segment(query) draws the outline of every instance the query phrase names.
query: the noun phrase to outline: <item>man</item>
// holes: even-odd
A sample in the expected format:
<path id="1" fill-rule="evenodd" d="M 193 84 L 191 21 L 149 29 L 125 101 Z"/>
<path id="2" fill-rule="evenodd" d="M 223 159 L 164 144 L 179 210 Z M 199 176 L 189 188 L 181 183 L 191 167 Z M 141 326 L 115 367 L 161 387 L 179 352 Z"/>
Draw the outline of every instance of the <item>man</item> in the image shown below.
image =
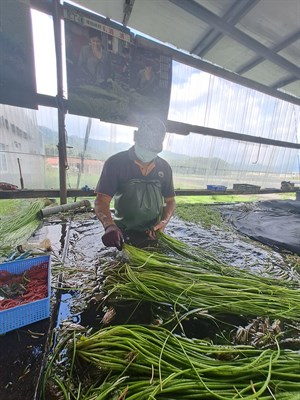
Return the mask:
<path id="1" fill-rule="evenodd" d="M 135 145 L 128 150 L 112 155 L 104 164 L 102 173 L 96 188 L 95 212 L 105 230 L 102 240 L 106 247 L 115 247 L 121 251 L 124 241 L 142 247 L 150 240 L 156 240 L 156 231 L 164 231 L 175 209 L 175 196 L 171 166 L 157 155 L 162 151 L 166 130 L 165 126 L 160 119 L 153 117 L 143 119 L 137 131 L 133 132 Z M 114 219 L 110 211 L 110 204 L 113 197 L 115 210 Z"/>
<path id="2" fill-rule="evenodd" d="M 84 83 L 95 84 L 105 88 L 108 85 L 107 80 L 110 76 L 109 69 L 110 71 L 110 65 L 109 54 L 104 48 L 102 40 L 101 32 L 91 28 L 89 31 L 89 43 L 83 46 L 80 51 L 78 61 L 78 66 L 81 72 Z"/>

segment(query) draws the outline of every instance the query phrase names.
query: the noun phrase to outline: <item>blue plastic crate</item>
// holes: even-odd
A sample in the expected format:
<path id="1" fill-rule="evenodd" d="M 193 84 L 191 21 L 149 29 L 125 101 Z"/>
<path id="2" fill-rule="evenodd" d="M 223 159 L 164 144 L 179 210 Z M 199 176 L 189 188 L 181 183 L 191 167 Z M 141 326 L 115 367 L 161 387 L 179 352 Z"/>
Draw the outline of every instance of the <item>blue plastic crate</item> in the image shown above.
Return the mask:
<path id="1" fill-rule="evenodd" d="M 227 190 L 227 187 L 226 186 L 218 185 L 217 185 L 215 190 L 218 191 L 222 191 L 222 192 Z"/>
<path id="2" fill-rule="evenodd" d="M 207 185 L 207 190 L 214 191 L 226 191 L 227 189 L 227 187 L 226 186 L 218 185 Z"/>
<path id="3" fill-rule="evenodd" d="M 8 262 L 0 264 L 0 271 L 5 270 L 12 274 L 19 275 L 34 266 L 42 265 L 43 268 L 47 268 L 48 272 L 48 296 L 43 299 L 24 304 L 5 310 L 0 311 L 0 334 L 2 334 L 49 317 L 50 315 L 50 297 L 51 289 L 50 285 L 51 281 L 51 260 L 50 256 L 40 256 L 17 261 Z"/>
<path id="4" fill-rule="evenodd" d="M 216 185 L 207 185 L 207 190 L 215 191 L 216 189 Z"/>

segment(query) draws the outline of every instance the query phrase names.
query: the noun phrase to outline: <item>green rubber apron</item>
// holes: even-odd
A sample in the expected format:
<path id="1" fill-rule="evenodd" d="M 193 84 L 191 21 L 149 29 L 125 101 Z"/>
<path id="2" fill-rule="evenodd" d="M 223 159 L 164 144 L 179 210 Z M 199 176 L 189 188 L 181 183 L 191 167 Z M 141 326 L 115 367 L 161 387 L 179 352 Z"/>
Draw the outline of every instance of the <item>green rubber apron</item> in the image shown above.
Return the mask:
<path id="1" fill-rule="evenodd" d="M 123 186 L 120 191 L 115 194 L 114 199 L 115 214 L 114 219 L 115 222 L 120 229 L 125 230 L 145 231 L 151 229 L 161 218 L 163 207 L 163 197 L 161 191 L 161 184 L 159 181 L 149 180 L 132 179 Z"/>

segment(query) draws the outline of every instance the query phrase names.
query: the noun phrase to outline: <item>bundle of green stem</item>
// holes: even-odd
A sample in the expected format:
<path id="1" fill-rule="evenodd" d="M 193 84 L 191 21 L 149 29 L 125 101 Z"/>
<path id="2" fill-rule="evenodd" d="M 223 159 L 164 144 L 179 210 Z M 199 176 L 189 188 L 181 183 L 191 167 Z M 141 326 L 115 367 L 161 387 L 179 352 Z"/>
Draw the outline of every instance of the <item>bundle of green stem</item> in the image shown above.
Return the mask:
<path id="1" fill-rule="evenodd" d="M 240 315 L 247 317 L 267 316 L 271 318 L 300 321 L 300 291 L 279 284 L 279 280 L 258 277 L 252 274 L 244 272 L 241 276 L 229 276 L 216 273 L 209 271 L 209 265 L 202 267 L 205 261 L 195 260 L 193 261 L 179 257 L 138 249 L 129 245 L 125 245 L 124 250 L 127 254 L 128 262 L 110 269 L 104 270 L 104 274 L 108 274 L 102 289 L 107 292 L 107 297 L 111 301 L 147 301 L 172 306 L 181 316 L 185 313 L 195 310 L 195 315 L 200 311 L 214 315 L 222 313 Z M 213 262 L 207 258 L 209 264 Z"/>
<path id="2" fill-rule="evenodd" d="M 286 398 L 293 399 L 293 393 L 299 389 L 300 363 L 300 354 L 292 351 L 266 350 L 259 350 L 249 346 L 217 346 L 205 341 L 180 337 L 161 327 L 157 327 L 130 325 L 122 325 L 103 329 L 88 337 L 82 336 L 79 341 L 75 341 L 73 352 L 80 363 L 85 362 L 100 369 L 104 375 L 109 374 L 109 378 L 101 388 L 95 389 L 88 397 L 84 396 L 79 398 L 86 400 L 124 399 L 126 394 L 126 400 L 159 399 L 165 400 L 178 399 L 256 399 L 277 399 Z M 288 392 L 291 397 L 284 397 Z"/>
<path id="3" fill-rule="evenodd" d="M 49 200 L 45 199 L 36 199 L 38 200 L 31 201 L 25 206 L 21 207 L 12 215 L 6 216 L 1 219 L 0 232 L 0 254 L 5 254 L 6 251 L 17 246 L 27 240 L 35 231 L 38 227 L 41 221 L 40 215 L 40 211 L 44 208 Z"/>
<path id="4" fill-rule="evenodd" d="M 181 263 L 180 258 L 182 258 L 185 262 L 190 264 L 200 270 L 201 269 L 223 275 L 245 277 L 253 277 L 254 273 L 227 264 L 221 261 L 211 253 L 200 246 L 192 246 L 176 239 L 162 232 L 157 232 L 157 236 L 159 239 L 160 248 L 162 248 L 164 252 L 170 252 L 175 261 Z M 277 285 L 278 284 L 288 286 L 295 286 L 299 284 L 283 278 L 284 274 L 280 277 L 272 278 L 268 277 L 265 281 L 270 283 L 273 278 Z M 264 277 L 262 277 L 260 272 L 260 279 L 264 281 Z M 138 257 L 136 254 L 134 258 Z"/>

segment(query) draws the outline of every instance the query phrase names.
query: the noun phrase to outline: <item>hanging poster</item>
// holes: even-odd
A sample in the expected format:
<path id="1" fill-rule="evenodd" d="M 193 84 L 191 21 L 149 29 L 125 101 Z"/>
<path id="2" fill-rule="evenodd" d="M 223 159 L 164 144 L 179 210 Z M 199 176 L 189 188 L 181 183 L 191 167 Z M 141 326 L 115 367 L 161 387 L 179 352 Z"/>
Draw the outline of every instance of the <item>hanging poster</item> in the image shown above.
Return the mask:
<path id="1" fill-rule="evenodd" d="M 36 96 L 36 88 L 34 58 L 33 45 L 33 39 L 31 23 L 30 5 L 28 1 L 16 0 L 2 1 L 0 3 L 0 103 L 10 105 L 37 109 Z"/>
<path id="2" fill-rule="evenodd" d="M 151 48 L 151 41 L 148 41 L 147 46 L 135 46 L 135 36 L 128 29 L 105 18 L 91 14 L 70 5 L 64 5 L 66 56 L 68 95 L 68 112 L 72 114 L 98 118 L 104 121 L 136 126 L 140 118 L 147 114 L 154 114 L 166 120 L 168 111 L 170 94 L 172 59 Z"/>
<path id="3" fill-rule="evenodd" d="M 70 114 L 82 115 L 90 117 L 99 118 L 104 121 L 122 123 L 128 119 L 129 107 L 129 70 L 133 41 L 133 36 L 128 29 L 106 19 L 81 11 L 74 7 L 64 5 L 65 31 L 67 75 L 68 97 L 68 110 Z"/>

